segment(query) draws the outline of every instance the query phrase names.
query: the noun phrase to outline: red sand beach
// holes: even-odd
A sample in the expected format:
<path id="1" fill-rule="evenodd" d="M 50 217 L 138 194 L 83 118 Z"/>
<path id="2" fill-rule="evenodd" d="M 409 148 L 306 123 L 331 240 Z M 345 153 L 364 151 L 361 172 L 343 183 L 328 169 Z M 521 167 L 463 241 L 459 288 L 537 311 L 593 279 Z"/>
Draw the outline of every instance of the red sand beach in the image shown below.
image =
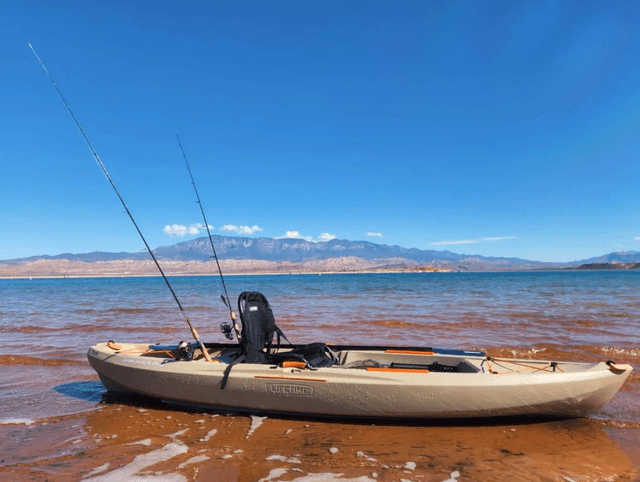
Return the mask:
<path id="1" fill-rule="evenodd" d="M 0 426 L 0 477 L 4 480 L 120 482 L 130 480 L 163 482 L 172 481 L 402 481 L 507 481 L 520 480 L 543 481 L 600 481 L 637 480 L 640 463 L 640 428 L 619 427 L 591 419 L 584 419 L 530 423 L 490 422 L 456 425 L 351 423 L 347 421 L 308 420 L 193 412 L 143 399 L 105 402 L 95 411 L 41 421 L 31 425 L 11 424 Z"/>

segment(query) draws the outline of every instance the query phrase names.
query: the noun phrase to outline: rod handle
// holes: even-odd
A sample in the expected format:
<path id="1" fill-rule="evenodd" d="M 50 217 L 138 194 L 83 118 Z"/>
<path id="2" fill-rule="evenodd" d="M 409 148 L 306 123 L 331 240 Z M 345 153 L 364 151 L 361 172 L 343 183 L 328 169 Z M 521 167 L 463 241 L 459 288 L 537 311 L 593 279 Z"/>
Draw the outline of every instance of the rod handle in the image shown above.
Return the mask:
<path id="1" fill-rule="evenodd" d="M 241 339 L 240 329 L 237 323 L 236 319 L 236 315 L 234 311 L 230 307 L 230 317 L 233 323 L 234 330 L 235 330 L 238 341 L 242 340 Z"/>
<path id="2" fill-rule="evenodd" d="M 198 334 L 195 328 L 191 326 L 191 331 L 194 338 L 200 346 L 202 352 L 204 357 L 207 362 L 213 362 L 206 348 L 200 339 Z"/>

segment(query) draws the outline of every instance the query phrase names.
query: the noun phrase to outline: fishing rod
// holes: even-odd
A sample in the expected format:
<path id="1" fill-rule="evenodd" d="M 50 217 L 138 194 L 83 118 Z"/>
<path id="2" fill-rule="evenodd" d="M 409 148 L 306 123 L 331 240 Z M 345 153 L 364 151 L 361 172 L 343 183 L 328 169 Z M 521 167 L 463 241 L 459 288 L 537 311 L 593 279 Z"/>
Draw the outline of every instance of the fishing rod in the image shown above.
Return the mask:
<path id="1" fill-rule="evenodd" d="M 190 166 L 187 159 L 185 152 L 178 135 L 176 135 L 177 140 L 187 167 L 197 199 L 197 203 L 200 207 L 204 223 L 213 253 L 213 258 L 215 259 L 225 295 L 221 295 L 222 300 L 229 309 L 230 316 L 238 341 L 241 341 L 241 335 L 232 306 L 230 302 L 226 286 L 219 261 L 212 238 L 205 214 Z M 222 331 L 228 339 L 232 339 L 229 325 L 225 323 L 221 324 Z"/>
<path id="2" fill-rule="evenodd" d="M 208 362 L 212 362 L 211 358 L 199 336 L 189 319 L 178 298 L 170 284 L 169 281 L 143 235 L 127 206 L 124 200 L 120 194 L 106 168 L 82 127 L 73 112 L 53 78 L 31 44 L 27 44 L 44 70 L 63 103 L 71 116 L 75 124 L 81 133 L 99 166 L 108 180 L 142 240 L 147 250 L 154 262 L 178 306 L 195 340 L 200 347 L 205 358 Z"/>

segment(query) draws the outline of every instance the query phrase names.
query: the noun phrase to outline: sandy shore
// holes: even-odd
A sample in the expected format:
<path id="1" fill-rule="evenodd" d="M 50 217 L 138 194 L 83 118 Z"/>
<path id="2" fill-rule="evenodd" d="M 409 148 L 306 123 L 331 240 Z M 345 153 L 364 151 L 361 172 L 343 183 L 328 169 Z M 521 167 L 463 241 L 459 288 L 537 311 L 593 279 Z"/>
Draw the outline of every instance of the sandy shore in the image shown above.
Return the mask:
<path id="1" fill-rule="evenodd" d="M 262 261 L 258 260 L 221 260 L 221 267 L 225 275 L 272 274 L 314 274 L 379 272 L 384 273 L 415 272 L 447 272 L 451 270 L 430 266 L 424 266 L 402 259 L 370 261 L 351 257 L 344 257 L 325 260 L 300 263 Z M 144 261 L 130 260 L 106 261 L 91 263 L 67 260 L 49 260 L 42 259 L 18 264 L 0 263 L 0 279 L 104 277 L 148 276 L 160 276 L 157 267 L 151 260 Z M 164 272 L 169 276 L 189 276 L 218 275 L 217 265 L 212 261 L 207 262 L 193 261 L 175 261 L 159 260 Z"/>
<path id="2" fill-rule="evenodd" d="M 162 482 L 183 481 L 289 481 L 308 482 L 331 481 L 474 481 L 511 482 L 515 480 L 571 482 L 637 480 L 640 463 L 640 429 L 613 426 L 591 419 L 529 423 L 506 423 L 461 425 L 379 424 L 279 418 L 186 411 L 144 399 L 118 399 L 103 402 L 98 410 L 31 424 L 0 425 L 0 476 L 3 480 L 120 482 L 130 480 Z"/>

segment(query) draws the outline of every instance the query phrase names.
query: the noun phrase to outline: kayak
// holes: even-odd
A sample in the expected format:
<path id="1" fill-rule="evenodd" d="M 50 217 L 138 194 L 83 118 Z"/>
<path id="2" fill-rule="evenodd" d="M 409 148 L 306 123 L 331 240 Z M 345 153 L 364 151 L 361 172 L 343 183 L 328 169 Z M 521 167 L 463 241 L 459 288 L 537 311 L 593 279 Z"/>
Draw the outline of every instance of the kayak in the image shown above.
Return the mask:
<path id="1" fill-rule="evenodd" d="M 221 343 L 166 345 L 122 344 L 111 341 L 91 346 L 87 358 L 108 390 L 133 393 L 180 404 L 222 410 L 314 416 L 402 419 L 449 419 L 491 417 L 582 417 L 598 410 L 613 398 L 632 371 L 632 367 L 611 362 L 589 363 L 491 358 L 482 352 L 433 348 L 329 345 L 327 349 L 332 359 L 330 366 L 313 366 L 301 357 L 292 356 L 301 348 L 295 345 L 269 349 L 279 356 L 262 363 L 236 363 L 241 349 L 238 344 Z M 202 347 L 206 350 L 211 361 L 204 358 Z"/>

